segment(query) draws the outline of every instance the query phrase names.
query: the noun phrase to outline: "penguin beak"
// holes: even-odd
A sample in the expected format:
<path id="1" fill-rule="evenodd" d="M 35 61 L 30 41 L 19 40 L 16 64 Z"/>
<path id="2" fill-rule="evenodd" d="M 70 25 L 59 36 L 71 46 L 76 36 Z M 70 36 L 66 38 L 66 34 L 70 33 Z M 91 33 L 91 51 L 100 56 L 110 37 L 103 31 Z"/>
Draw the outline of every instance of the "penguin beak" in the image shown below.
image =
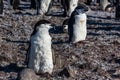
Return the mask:
<path id="1" fill-rule="evenodd" d="M 52 28 L 53 28 L 52 24 L 49 24 L 49 29 Z"/>
<path id="2" fill-rule="evenodd" d="M 87 13 L 85 12 L 89 11 L 89 7 L 85 5 L 81 6 L 83 5 L 79 6 L 76 8 L 76 10 L 77 14 L 82 13 Z"/>
<path id="3" fill-rule="evenodd" d="M 85 12 L 89 11 L 89 8 L 87 6 L 84 10 Z"/>

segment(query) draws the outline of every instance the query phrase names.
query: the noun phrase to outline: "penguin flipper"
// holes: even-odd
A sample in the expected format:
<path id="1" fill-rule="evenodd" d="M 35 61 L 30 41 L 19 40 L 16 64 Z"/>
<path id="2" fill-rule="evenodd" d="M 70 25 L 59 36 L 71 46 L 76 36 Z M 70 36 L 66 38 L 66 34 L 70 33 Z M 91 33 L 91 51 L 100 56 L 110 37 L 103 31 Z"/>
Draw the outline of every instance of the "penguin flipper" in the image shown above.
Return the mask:
<path id="1" fill-rule="evenodd" d="M 69 38 L 69 42 L 73 41 L 72 40 L 73 34 L 73 24 L 75 23 L 75 19 L 73 14 L 72 14 L 68 22 L 68 30 Z"/>

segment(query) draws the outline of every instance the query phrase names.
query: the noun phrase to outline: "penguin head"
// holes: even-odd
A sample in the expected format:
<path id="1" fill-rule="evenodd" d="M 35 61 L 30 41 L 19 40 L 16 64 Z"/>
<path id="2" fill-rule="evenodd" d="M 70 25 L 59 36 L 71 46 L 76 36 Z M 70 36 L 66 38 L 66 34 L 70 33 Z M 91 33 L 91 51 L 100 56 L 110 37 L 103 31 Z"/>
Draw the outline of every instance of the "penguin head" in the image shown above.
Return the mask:
<path id="1" fill-rule="evenodd" d="M 34 27 L 33 34 L 32 32 L 31 36 L 35 34 L 37 34 L 35 33 L 41 29 L 41 28 L 45 28 L 49 30 L 51 27 L 52 29 L 52 26 L 50 22 L 46 20 L 41 20 L 37 22 Z"/>
<path id="2" fill-rule="evenodd" d="M 87 6 L 84 4 L 80 4 L 75 8 L 75 12 L 78 14 L 85 13 L 89 10 L 88 6 Z"/>
<path id="3" fill-rule="evenodd" d="M 40 25 L 46 25 L 45 28 L 46 26 L 49 30 L 51 27 L 51 23 L 49 21 L 45 20 L 42 20 L 38 21 L 35 25 L 36 30 L 38 28 L 39 28 Z"/>

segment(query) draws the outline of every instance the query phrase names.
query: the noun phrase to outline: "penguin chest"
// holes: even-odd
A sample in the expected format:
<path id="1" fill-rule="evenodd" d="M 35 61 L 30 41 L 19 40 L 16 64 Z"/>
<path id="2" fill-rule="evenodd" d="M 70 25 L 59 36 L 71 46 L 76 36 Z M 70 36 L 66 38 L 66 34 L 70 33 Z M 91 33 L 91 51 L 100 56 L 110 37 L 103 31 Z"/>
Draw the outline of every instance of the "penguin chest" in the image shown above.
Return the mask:
<path id="1" fill-rule="evenodd" d="M 73 25 L 73 42 L 76 42 L 81 40 L 85 40 L 85 37 L 86 37 L 86 33 L 88 33 L 86 32 L 86 16 L 83 16 L 81 15 L 81 16 L 75 16 L 75 24 Z M 81 16 L 82 16 L 82 17 Z"/>

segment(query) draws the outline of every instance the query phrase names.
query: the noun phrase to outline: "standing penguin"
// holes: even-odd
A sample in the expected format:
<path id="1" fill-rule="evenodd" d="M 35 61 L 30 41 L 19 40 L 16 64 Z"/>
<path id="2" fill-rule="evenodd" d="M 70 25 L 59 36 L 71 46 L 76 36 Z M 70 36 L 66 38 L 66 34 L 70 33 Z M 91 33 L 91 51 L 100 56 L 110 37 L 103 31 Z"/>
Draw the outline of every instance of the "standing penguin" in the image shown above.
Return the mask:
<path id="1" fill-rule="evenodd" d="M 3 12 L 3 6 L 4 8 L 3 4 L 3 0 L 0 0 L 0 13 L 2 16 Z"/>
<path id="2" fill-rule="evenodd" d="M 78 4 L 78 0 L 61 0 L 61 4 L 63 5 L 64 11 L 63 16 L 70 16 L 74 10 L 77 6 Z"/>
<path id="3" fill-rule="evenodd" d="M 13 4 L 13 9 L 19 9 L 20 1 L 21 0 L 13 0 L 12 6 Z"/>
<path id="4" fill-rule="evenodd" d="M 10 9 L 12 5 L 13 9 L 20 9 L 19 4 L 20 6 L 20 0 L 7 0 L 9 10 Z"/>
<path id="5" fill-rule="evenodd" d="M 49 29 L 51 28 L 50 23 L 50 22 L 45 20 L 41 20 L 35 24 L 35 27 L 33 33 L 31 34 L 30 43 L 29 52 L 29 56 L 28 67 L 32 69 L 38 74 L 42 74 L 47 73 L 51 74 L 53 69 L 53 61 L 52 56 L 51 41 L 51 36 L 49 34 Z"/>
<path id="6" fill-rule="evenodd" d="M 37 16 L 39 14 L 40 4 L 40 0 L 30 0 L 31 2 L 30 8 L 36 9 L 37 13 Z"/>
<path id="7" fill-rule="evenodd" d="M 40 14 L 44 14 L 47 13 L 50 6 L 51 0 L 41 0 L 40 3 Z"/>
<path id="8" fill-rule="evenodd" d="M 30 3 L 30 8 L 36 9 L 36 4 L 35 0 L 30 0 L 31 4 Z"/>
<path id="9" fill-rule="evenodd" d="M 70 0 L 70 3 L 68 12 L 68 16 L 71 16 L 72 13 L 77 6 L 78 4 L 78 0 Z"/>
<path id="10" fill-rule="evenodd" d="M 48 10 L 50 6 L 51 0 L 31 0 L 31 4 L 30 7 L 34 9 L 36 9 L 37 13 L 38 16 L 38 14 L 42 15 L 46 13 L 47 13 Z"/>
<path id="11" fill-rule="evenodd" d="M 114 2 L 115 8 L 115 18 L 119 20 L 120 20 L 120 0 L 116 0 L 116 2 Z M 115 6 L 115 4 L 116 4 L 116 5 Z"/>
<path id="12" fill-rule="evenodd" d="M 110 2 L 107 0 L 100 0 L 100 6 L 103 11 L 105 11 L 105 10 L 108 4 L 109 6 Z"/>
<path id="13" fill-rule="evenodd" d="M 87 5 L 81 4 L 77 7 L 76 8 L 72 14 L 68 22 L 68 28 L 69 38 L 69 42 L 74 43 L 76 43 L 80 41 L 85 40 L 87 33 L 87 28 L 86 23 L 87 19 L 86 21 L 87 17 L 85 13 L 86 12 L 90 9 L 86 6 Z"/>

